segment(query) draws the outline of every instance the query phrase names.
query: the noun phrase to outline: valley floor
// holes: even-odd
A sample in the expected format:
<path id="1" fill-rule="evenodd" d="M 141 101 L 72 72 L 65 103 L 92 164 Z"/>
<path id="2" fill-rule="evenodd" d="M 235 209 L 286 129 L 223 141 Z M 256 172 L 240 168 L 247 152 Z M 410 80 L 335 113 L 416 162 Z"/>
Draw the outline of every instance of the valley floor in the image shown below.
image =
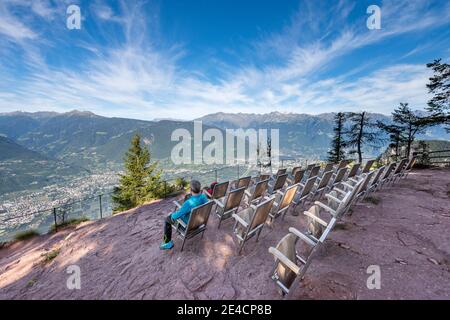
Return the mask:
<path id="1" fill-rule="evenodd" d="M 176 239 L 174 251 L 166 252 L 159 251 L 164 218 L 173 208 L 172 199 L 165 199 L 98 221 L 84 223 L 74 228 L 68 228 L 57 233 L 12 244 L 0 250 L 0 299 L 281 299 L 275 285 L 269 277 L 274 261 L 268 250 L 286 234 L 290 225 L 304 231 L 304 217 L 287 214 L 285 220 L 278 219 L 272 229 L 265 226 L 258 243 L 253 238 L 246 244 L 242 256 L 237 256 L 237 245 L 231 233 L 232 221 L 225 222 L 218 231 L 216 217 L 211 215 L 209 227 L 202 239 L 187 241 L 184 251 L 180 252 L 180 241 Z M 450 170 L 421 170 L 412 172 L 407 179 L 376 193 L 374 197 L 381 201 L 377 204 L 366 202 L 354 206 L 352 212 L 331 234 L 325 245 L 311 265 L 301 286 L 294 291 L 293 299 L 450 299 Z M 66 285 L 69 275 L 66 268 L 71 265 L 79 265 L 81 272 L 81 290 L 69 290 Z M 366 272 L 369 265 L 379 265 L 381 272 L 381 289 L 369 290 L 366 285 L 369 276 Z M 55 258 L 45 263 L 44 256 L 51 252 L 60 252 Z"/>

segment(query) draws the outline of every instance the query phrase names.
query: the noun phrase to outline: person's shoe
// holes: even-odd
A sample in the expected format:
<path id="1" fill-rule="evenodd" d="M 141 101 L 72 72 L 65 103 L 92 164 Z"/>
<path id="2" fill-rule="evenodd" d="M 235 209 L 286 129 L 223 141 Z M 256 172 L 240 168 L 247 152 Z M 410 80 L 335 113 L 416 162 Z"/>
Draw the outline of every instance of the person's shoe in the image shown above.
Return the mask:
<path id="1" fill-rule="evenodd" d="M 162 243 L 160 246 L 160 249 L 163 250 L 168 250 L 172 249 L 174 245 L 172 240 L 166 243 Z"/>

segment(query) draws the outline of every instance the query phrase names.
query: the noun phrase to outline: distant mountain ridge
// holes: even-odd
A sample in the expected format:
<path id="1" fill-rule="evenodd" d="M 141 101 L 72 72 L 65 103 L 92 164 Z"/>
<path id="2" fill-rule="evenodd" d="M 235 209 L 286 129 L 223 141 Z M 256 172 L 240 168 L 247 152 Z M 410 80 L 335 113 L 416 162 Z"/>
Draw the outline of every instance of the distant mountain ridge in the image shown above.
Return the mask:
<path id="1" fill-rule="evenodd" d="M 194 121 L 182 121 L 168 120 L 150 121 L 120 118 L 111 118 L 100 116 L 88 111 L 72 111 L 67 113 L 45 112 L 30 113 L 24 112 L 0 113 L 1 160 L 0 165 L 5 165 L 3 172 L 8 172 L 9 176 L 2 174 L 2 185 L 9 186 L 7 190 L 12 191 L 25 188 L 31 183 L 38 181 L 37 185 L 44 185 L 48 178 L 100 169 L 117 170 L 122 167 L 124 154 L 128 148 L 132 136 L 136 133 L 140 134 L 144 143 L 148 146 L 153 157 L 157 159 L 169 159 L 173 148 L 179 141 L 171 141 L 171 135 L 177 129 L 187 129 L 193 137 Z M 280 129 L 280 147 L 282 155 L 315 159 L 323 159 L 326 155 L 331 141 L 334 113 L 327 113 L 315 115 L 273 112 L 266 114 L 240 114 L 219 113 L 208 115 L 198 119 L 202 121 L 204 130 L 211 128 L 219 128 L 223 133 L 225 129 L 248 128 Z M 449 136 L 442 127 L 434 127 L 418 138 L 430 140 L 450 140 Z M 387 146 L 383 144 L 377 148 L 366 147 L 364 151 L 367 158 L 378 154 Z M 373 120 L 390 121 L 390 117 L 380 114 L 370 114 Z"/>
<path id="2" fill-rule="evenodd" d="M 197 120 L 209 125 L 221 128 L 252 128 L 256 129 L 263 128 L 268 128 L 279 129 L 280 139 L 280 148 L 283 153 L 296 156 L 313 157 L 321 157 L 325 156 L 328 150 L 333 133 L 334 119 L 335 113 L 325 113 L 316 115 L 289 113 L 273 112 L 265 114 L 251 114 L 241 113 L 233 114 L 220 112 L 202 117 Z M 449 140 L 450 136 L 441 126 L 428 128 L 424 135 L 418 135 L 419 139 L 433 140 L 440 139 Z M 366 155 L 370 156 L 379 154 L 386 146 L 387 142 L 381 144 L 377 147 L 365 147 Z M 381 121 L 387 123 L 391 122 L 391 117 L 382 114 L 372 113 L 367 113 L 372 121 Z"/>
<path id="3" fill-rule="evenodd" d="M 171 134 L 176 129 L 183 128 L 193 133 L 193 121 L 162 120 L 151 121 L 121 118 L 112 118 L 100 116 L 88 111 L 74 110 L 66 113 L 44 112 L 29 113 L 25 112 L 0 113 L 0 134 L 31 150 L 39 152 L 45 155 L 63 160 L 68 163 L 90 168 L 106 163 L 121 163 L 125 151 L 133 134 L 138 133 L 142 136 L 144 142 L 148 145 L 153 156 L 159 159 L 169 158 L 173 146 L 178 142 L 171 142 Z M 199 118 L 205 127 L 215 127 L 220 129 L 253 128 L 279 129 L 280 135 L 280 146 L 282 153 L 287 155 L 319 158 L 326 155 L 332 135 L 334 113 L 327 113 L 315 115 L 290 113 L 273 112 L 265 114 L 249 114 L 243 113 L 233 114 L 221 112 Z M 449 136 L 441 126 L 429 128 L 425 134 L 418 137 L 422 139 L 435 140 L 450 140 Z M 389 116 L 373 113 L 368 115 L 373 119 L 387 122 L 391 121 Z M 378 153 L 379 149 L 374 149 L 372 153 Z"/>
<path id="4" fill-rule="evenodd" d="M 50 158 L 39 153 L 28 149 L 7 138 L 0 136 L 0 194 L 25 189 L 34 189 L 41 188 L 46 185 L 57 181 L 61 181 L 63 177 L 81 173 L 82 168 L 71 166 L 59 160 Z"/>

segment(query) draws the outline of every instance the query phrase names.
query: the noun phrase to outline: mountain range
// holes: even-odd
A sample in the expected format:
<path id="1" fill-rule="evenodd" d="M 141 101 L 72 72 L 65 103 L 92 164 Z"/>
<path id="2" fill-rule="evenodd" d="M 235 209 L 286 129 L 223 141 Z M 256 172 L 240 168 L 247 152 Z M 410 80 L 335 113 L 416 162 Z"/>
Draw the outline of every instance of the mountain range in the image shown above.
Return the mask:
<path id="1" fill-rule="evenodd" d="M 193 134 L 193 121 L 165 120 L 149 121 L 121 118 L 112 118 L 100 116 L 91 112 L 75 110 L 67 113 L 45 112 L 28 113 L 24 112 L 0 113 L 1 163 L 19 161 L 14 172 L 7 171 L 11 174 L 22 175 L 26 177 L 36 177 L 36 169 L 41 177 L 43 172 L 53 172 L 57 174 L 75 174 L 80 171 L 113 168 L 120 168 L 131 138 L 135 133 L 139 133 L 148 146 L 153 157 L 157 159 L 169 159 L 172 148 L 179 142 L 170 141 L 173 130 L 184 128 Z M 281 153 L 285 155 L 320 159 L 326 155 L 332 135 L 334 113 L 314 115 L 274 112 L 266 114 L 240 114 L 218 113 L 212 114 L 196 119 L 203 122 L 204 130 L 211 127 L 221 130 L 242 128 L 267 129 L 279 129 Z M 442 127 L 437 126 L 429 129 L 418 139 L 427 139 L 450 140 L 449 136 Z M 6 181 L 4 170 L 1 179 L 9 184 L 11 190 L 24 188 L 27 183 L 14 183 L 9 177 Z M 377 155 L 386 145 L 366 149 L 366 156 Z M 370 114 L 372 120 L 390 121 L 390 117 L 380 114 Z M 41 160 L 42 164 L 34 170 L 31 164 Z"/>

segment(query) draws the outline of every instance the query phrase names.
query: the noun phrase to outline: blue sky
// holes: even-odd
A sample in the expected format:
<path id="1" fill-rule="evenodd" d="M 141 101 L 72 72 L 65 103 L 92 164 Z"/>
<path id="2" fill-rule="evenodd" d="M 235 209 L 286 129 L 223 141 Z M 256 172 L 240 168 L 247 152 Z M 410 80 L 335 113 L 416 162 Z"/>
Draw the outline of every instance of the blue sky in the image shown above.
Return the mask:
<path id="1" fill-rule="evenodd" d="M 48 110 L 62 112 L 75 109 L 88 110 L 101 115 L 146 119 L 170 117 L 187 120 L 218 111 L 229 112 L 264 113 L 272 111 L 318 114 L 324 112 L 365 110 L 388 114 L 401 102 L 408 102 L 414 108 L 423 110 L 429 97 L 425 86 L 430 73 L 425 64 L 439 57 L 449 63 L 450 51 L 450 2 L 417 0 L 363 1 L 220 0 L 100 1 L 1 0 L 0 5 L 0 112 Z M 72 3 L 80 6 L 82 18 L 81 30 L 69 30 L 66 26 L 66 9 Z M 370 30 L 366 27 L 367 7 L 373 3 L 381 7 L 381 30 Z"/>

